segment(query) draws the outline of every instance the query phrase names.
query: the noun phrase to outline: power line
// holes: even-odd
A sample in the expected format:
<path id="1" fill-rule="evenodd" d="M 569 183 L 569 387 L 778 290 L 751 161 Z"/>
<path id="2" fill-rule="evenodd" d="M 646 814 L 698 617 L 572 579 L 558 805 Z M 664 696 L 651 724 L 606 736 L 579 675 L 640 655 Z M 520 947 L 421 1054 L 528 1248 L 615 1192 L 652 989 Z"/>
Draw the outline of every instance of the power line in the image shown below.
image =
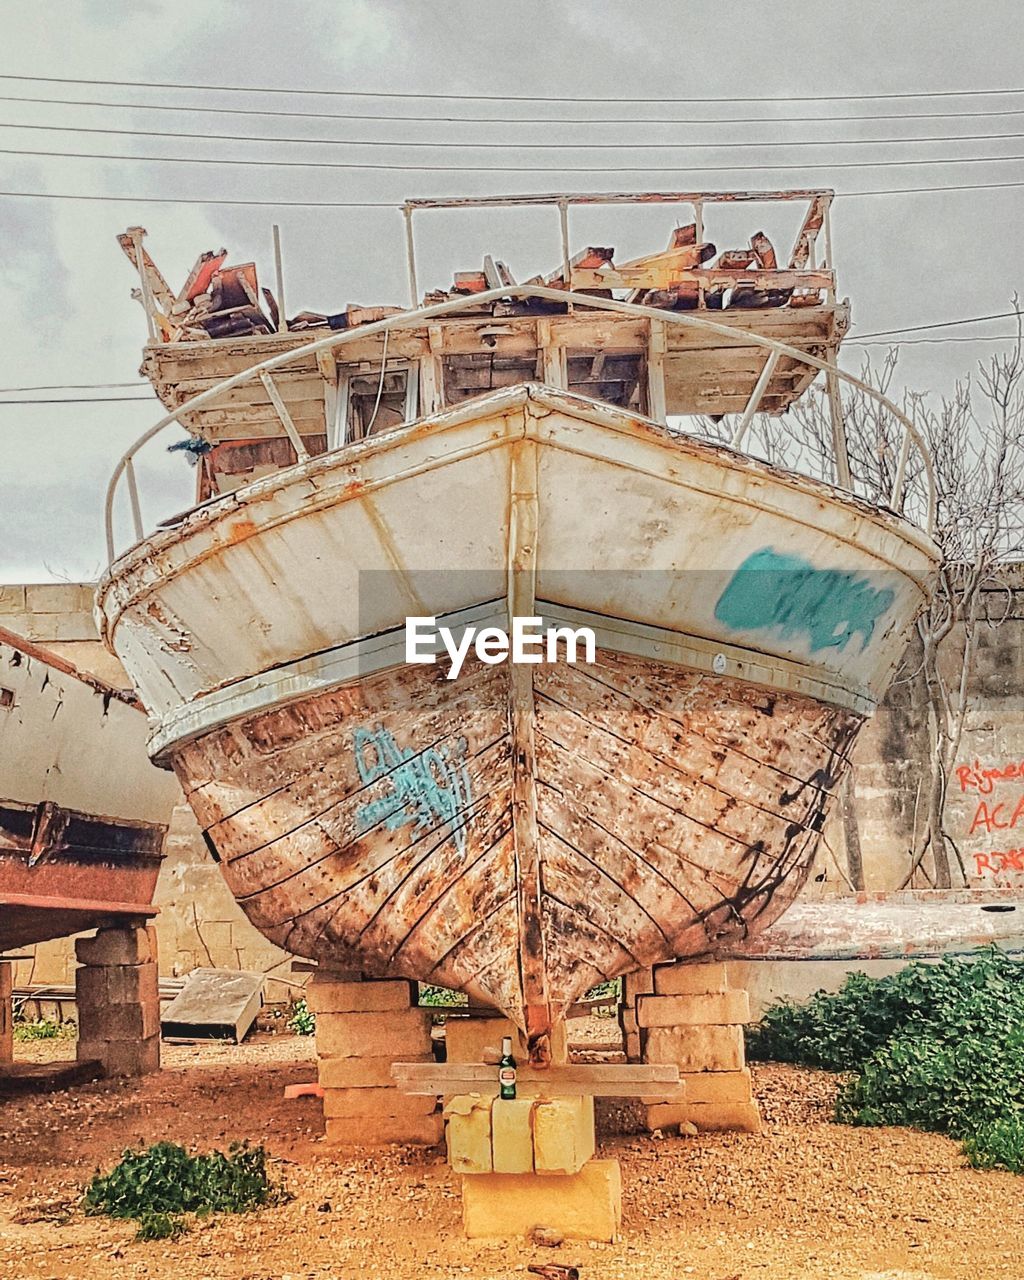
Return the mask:
<path id="1" fill-rule="evenodd" d="M 72 193 L 0 191 L 0 195 L 12 198 L 22 198 L 111 203 L 193 205 L 211 206 L 286 207 L 309 209 L 320 208 L 369 208 L 398 210 L 402 207 L 400 201 L 327 201 L 279 200 L 236 198 L 215 198 L 144 196 L 125 196 Z M 1023 182 L 1002 185 L 1024 186 Z"/>
<path id="2" fill-rule="evenodd" d="M 895 159 L 876 161 L 834 161 L 786 164 L 752 165 L 742 162 L 730 165 L 666 165 L 662 164 L 614 166 L 590 165 L 443 165 L 394 163 L 366 161 L 264 160 L 260 159 L 110 154 L 0 148 L 0 154 L 44 158 L 78 158 L 94 160 L 232 166 L 378 171 L 463 173 L 469 172 L 504 173 L 599 173 L 604 174 L 666 172 L 693 173 L 720 172 L 768 172 L 902 167 L 928 165 L 1016 162 L 1024 160 L 1024 155 L 981 157 L 950 157 Z"/>
<path id="3" fill-rule="evenodd" d="M 118 403 L 136 401 L 144 401 L 152 403 L 154 396 L 127 396 L 123 397 L 91 397 L 28 399 L 4 400 L 0 398 L 0 406 L 9 405 L 18 405 L 22 406 L 31 405 L 100 403 Z"/>
<path id="4" fill-rule="evenodd" d="M 46 384 L 0 388 L 0 395 L 44 391 L 129 389 L 141 387 L 139 381 L 121 382 L 78 384 Z"/>
<path id="5" fill-rule="evenodd" d="M 882 331 L 876 331 L 866 334 L 860 335 L 860 339 L 885 337 L 891 335 L 960 326 L 991 321 L 997 319 L 1014 318 L 1022 313 L 1015 311 L 1001 313 L 995 313 L 983 316 L 959 319 L 922 325 L 909 326 Z"/>
<path id="6" fill-rule="evenodd" d="M 119 136 L 197 140 L 259 142 L 327 146 L 510 150 L 615 150 L 748 148 L 864 146 L 876 145 L 881 146 L 983 140 L 1016 140 L 1024 138 L 1024 133 L 992 133 L 914 137 L 859 139 L 820 139 L 676 142 L 603 142 L 599 143 L 547 142 L 540 143 L 435 141 L 425 140 L 392 140 L 265 136 L 179 131 L 170 131 L 0 122 L 0 128 L 40 131 L 99 134 Z"/>
<path id="7" fill-rule="evenodd" d="M 139 195 L 124 196 L 104 194 L 0 190 L 0 197 L 87 202 L 130 204 L 159 204 L 201 206 L 230 206 L 309 209 L 388 209 L 398 212 L 402 207 L 401 200 L 379 201 L 329 200 L 325 201 L 251 198 L 215 198 Z M 847 200 L 856 198 L 973 191 L 1010 190 L 1024 187 L 1024 180 L 1009 182 L 949 184 L 888 189 L 852 190 L 837 193 L 837 198 Z"/>
<path id="8" fill-rule="evenodd" d="M 897 338 L 888 342 L 881 340 L 871 341 L 863 339 L 844 339 L 843 346 L 899 347 L 913 345 L 925 345 L 955 343 L 992 343 L 1010 341 L 1018 341 L 1018 335 L 990 335 L 976 337 L 954 336 L 948 336 L 936 338 L 908 339 Z"/>
<path id="9" fill-rule="evenodd" d="M 926 98 L 949 98 L 1006 96 L 1024 93 L 1022 88 L 924 91 L 861 94 L 698 97 L 615 97 L 571 95 L 458 94 L 303 88 L 243 85 L 223 85 L 165 82 L 149 82 L 61 77 L 17 75 L 0 74 L 0 80 L 15 80 L 34 83 L 79 84 L 99 86 L 261 94 L 269 93 L 304 96 L 322 96 L 395 100 L 603 103 L 702 103 L 875 101 Z"/>
<path id="10" fill-rule="evenodd" d="M 644 124 L 691 124 L 708 125 L 808 123 L 813 124 L 838 124 L 879 120 L 959 119 L 992 118 L 1024 114 L 1024 108 L 1016 108 L 962 112 L 891 113 L 847 115 L 823 119 L 819 116 L 757 117 L 694 117 L 686 118 L 658 116 L 637 117 L 576 117 L 554 116 L 526 117 L 432 116 L 371 113 L 296 111 L 243 107 L 203 106 L 184 104 L 112 102 L 61 98 L 43 98 L 15 95 L 0 95 L 0 101 L 50 105 L 65 105 L 179 113 L 255 116 L 290 119 L 358 120 L 374 122 L 407 122 L 417 124 L 497 124 L 505 126 L 524 124 L 570 124 L 593 125 Z"/>

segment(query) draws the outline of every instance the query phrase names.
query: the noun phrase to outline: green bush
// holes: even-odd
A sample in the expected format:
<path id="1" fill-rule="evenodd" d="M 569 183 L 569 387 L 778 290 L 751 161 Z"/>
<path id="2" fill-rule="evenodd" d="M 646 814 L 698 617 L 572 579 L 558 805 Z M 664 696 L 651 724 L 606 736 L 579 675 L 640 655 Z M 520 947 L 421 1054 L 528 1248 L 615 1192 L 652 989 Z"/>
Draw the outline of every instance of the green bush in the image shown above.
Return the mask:
<path id="1" fill-rule="evenodd" d="M 138 1221 L 138 1239 L 171 1239 L 186 1230 L 185 1215 L 204 1215 L 216 1212 L 243 1212 L 281 1201 L 285 1195 L 282 1188 L 274 1184 L 267 1173 L 264 1147 L 234 1144 L 227 1155 L 217 1151 L 204 1155 L 190 1154 L 184 1147 L 168 1142 L 160 1142 L 146 1149 L 124 1151 L 122 1160 L 109 1174 L 95 1176 L 84 1194 L 83 1205 L 85 1213 Z"/>
<path id="2" fill-rule="evenodd" d="M 293 1005 L 291 1015 L 286 1024 L 288 1028 L 293 1034 L 305 1036 L 314 1034 L 316 1025 L 315 1015 L 309 1009 L 305 999 L 301 998 Z"/>
<path id="3" fill-rule="evenodd" d="M 418 987 L 419 993 L 418 1002 L 420 1006 L 438 1009 L 461 1008 L 468 1006 L 468 995 L 442 986 L 422 983 Z"/>
<path id="4" fill-rule="evenodd" d="M 16 1041 L 31 1041 L 57 1039 L 73 1039 L 77 1033 L 76 1023 L 68 1021 L 64 1022 L 47 1019 L 29 1020 L 16 1018 L 13 1028 L 13 1036 Z"/>
<path id="5" fill-rule="evenodd" d="M 836 1106 L 837 1120 L 860 1125 L 904 1125 L 944 1133 L 961 1140 L 973 1165 L 1024 1171 L 1024 965 L 993 949 L 973 959 L 946 958 L 933 965 L 915 961 L 897 973 L 878 980 L 852 973 L 836 993 L 819 992 L 802 1004 L 780 1002 L 767 1011 L 761 1023 L 747 1032 L 750 1057 L 790 1062 L 853 1074 L 840 1090 Z"/>
<path id="6" fill-rule="evenodd" d="M 976 1168 L 1002 1168 L 1018 1174 L 1024 1172 L 1024 1116 L 1019 1112 L 1014 1112 L 996 1120 L 979 1126 L 975 1133 L 964 1139 L 963 1147 L 970 1163 Z"/>

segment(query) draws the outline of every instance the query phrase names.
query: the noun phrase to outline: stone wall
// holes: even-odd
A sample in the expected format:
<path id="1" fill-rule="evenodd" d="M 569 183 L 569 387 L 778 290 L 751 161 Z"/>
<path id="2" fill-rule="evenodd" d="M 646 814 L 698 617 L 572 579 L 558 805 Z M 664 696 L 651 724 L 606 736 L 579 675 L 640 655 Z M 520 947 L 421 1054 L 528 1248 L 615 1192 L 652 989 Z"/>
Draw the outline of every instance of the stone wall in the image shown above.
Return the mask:
<path id="1" fill-rule="evenodd" d="M 986 593 L 986 613 L 991 623 L 981 627 L 958 765 L 950 784 L 946 811 L 949 831 L 957 844 L 969 887 L 1024 889 L 1024 566 L 1016 566 Z M 894 685 L 871 722 L 863 729 L 854 756 L 855 789 L 853 807 L 861 848 L 865 890 L 885 893 L 900 888 L 908 871 L 925 801 L 924 781 L 929 753 L 926 706 L 920 682 L 911 681 Z M 811 893 L 850 892 L 836 864 L 849 865 L 843 813 L 836 814 L 825 836 L 835 857 L 825 847 L 819 852 L 817 876 L 825 877 L 812 884 Z M 914 882 L 919 887 L 929 887 L 920 876 Z"/>

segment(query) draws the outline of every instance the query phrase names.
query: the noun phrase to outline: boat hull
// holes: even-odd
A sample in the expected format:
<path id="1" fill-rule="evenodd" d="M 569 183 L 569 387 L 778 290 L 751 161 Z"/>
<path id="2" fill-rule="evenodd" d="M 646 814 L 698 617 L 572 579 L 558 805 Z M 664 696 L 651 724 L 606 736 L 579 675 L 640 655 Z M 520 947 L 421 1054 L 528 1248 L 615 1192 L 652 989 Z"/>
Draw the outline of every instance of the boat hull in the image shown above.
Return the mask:
<path id="1" fill-rule="evenodd" d="M 444 665 L 395 668 L 218 730 L 175 751 L 174 766 L 236 897 L 254 925 L 286 950 L 330 965 L 349 964 L 380 976 L 402 976 L 456 987 L 503 1009 L 523 1025 L 539 993 L 523 990 L 532 965 L 541 982 L 540 1003 L 556 1018 L 595 983 L 656 962 L 707 955 L 751 936 L 777 918 L 803 885 L 831 797 L 862 718 L 841 708 L 636 657 L 599 650 L 595 663 L 538 665 L 533 676 L 534 711 L 527 757 L 516 754 L 516 699 L 510 669 L 472 661 L 453 685 Z"/>
<path id="2" fill-rule="evenodd" d="M 929 590 L 935 547 L 907 522 L 824 485 L 682 436 L 613 407 L 533 385 L 513 389 L 287 470 L 202 508 L 113 564 L 97 595 L 100 624 L 154 717 L 153 755 L 174 767 L 234 893 L 257 927 L 288 950 L 326 963 L 452 985 L 498 1006 L 526 1028 L 539 1056 L 553 1020 L 592 984 L 637 967 L 738 943 L 775 919 L 798 892 L 856 731 L 883 693 Z M 403 627 L 411 614 L 462 626 L 534 616 L 595 631 L 595 663 L 491 666 L 472 660 L 449 682 L 446 667 L 406 663 Z"/>
<path id="3" fill-rule="evenodd" d="M 132 696 L 78 670 L 58 656 L 8 632 L 0 632 L 0 952 L 125 919 L 143 919 L 154 914 L 152 904 L 167 826 L 180 793 L 173 779 L 150 763 L 146 749 L 147 723 L 141 707 Z"/>

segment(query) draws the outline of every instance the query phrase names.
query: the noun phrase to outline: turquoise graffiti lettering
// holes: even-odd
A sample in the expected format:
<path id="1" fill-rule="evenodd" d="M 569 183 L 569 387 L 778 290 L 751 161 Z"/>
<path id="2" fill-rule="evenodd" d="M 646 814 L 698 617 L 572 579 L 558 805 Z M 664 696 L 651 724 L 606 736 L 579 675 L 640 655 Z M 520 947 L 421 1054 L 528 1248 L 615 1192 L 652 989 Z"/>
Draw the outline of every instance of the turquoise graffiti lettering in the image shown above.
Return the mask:
<path id="1" fill-rule="evenodd" d="M 384 782 L 384 793 L 358 807 L 356 818 L 361 835 L 381 825 L 391 832 L 412 823 L 414 834 L 446 822 L 450 826 L 452 839 L 460 853 L 465 853 L 465 811 L 470 803 L 470 783 L 464 761 L 467 747 L 465 739 L 459 739 L 455 746 L 432 747 L 420 753 L 398 745 L 390 731 L 381 727 L 376 729 L 357 728 L 354 737 L 354 753 L 359 776 L 364 784 Z"/>
<path id="2" fill-rule="evenodd" d="M 715 607 L 715 618 L 734 630 L 774 630 L 784 641 L 807 635 L 812 653 L 829 648 L 843 649 L 856 635 L 861 637 L 860 652 L 864 651 L 872 637 L 877 620 L 890 608 L 896 595 L 892 589 L 873 587 L 865 576 L 831 569 L 817 569 L 799 556 L 776 553 L 771 547 L 754 552 L 739 566 Z"/>

